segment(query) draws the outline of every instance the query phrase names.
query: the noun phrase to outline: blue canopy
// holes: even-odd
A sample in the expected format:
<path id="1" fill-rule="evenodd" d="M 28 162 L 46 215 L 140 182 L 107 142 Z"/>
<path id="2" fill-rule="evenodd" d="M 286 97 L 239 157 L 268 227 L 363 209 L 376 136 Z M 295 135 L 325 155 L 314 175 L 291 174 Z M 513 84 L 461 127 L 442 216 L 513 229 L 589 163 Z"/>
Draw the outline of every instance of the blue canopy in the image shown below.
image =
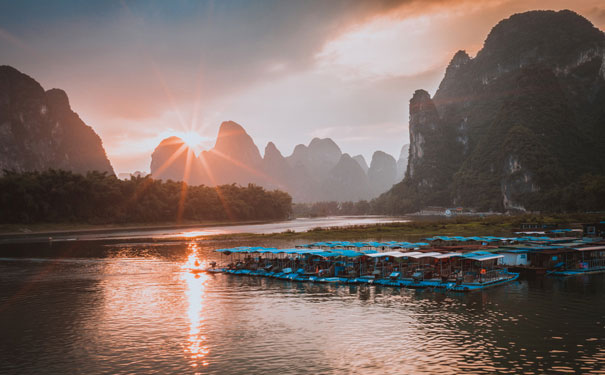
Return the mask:
<path id="1" fill-rule="evenodd" d="M 353 257 L 357 257 L 363 255 L 363 253 L 351 250 L 337 250 L 339 251 L 334 251 L 335 255 L 336 256 Z"/>

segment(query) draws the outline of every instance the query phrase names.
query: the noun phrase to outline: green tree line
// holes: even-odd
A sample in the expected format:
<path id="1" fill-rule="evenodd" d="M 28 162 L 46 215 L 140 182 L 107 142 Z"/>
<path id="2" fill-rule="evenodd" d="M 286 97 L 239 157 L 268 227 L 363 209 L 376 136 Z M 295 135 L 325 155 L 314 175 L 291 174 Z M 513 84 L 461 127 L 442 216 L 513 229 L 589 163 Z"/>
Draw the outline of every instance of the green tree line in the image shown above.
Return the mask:
<path id="1" fill-rule="evenodd" d="M 150 177 L 133 177 L 129 180 L 121 180 L 107 173 L 91 172 L 83 175 L 61 170 L 50 170 L 41 172 L 24 172 L 4 171 L 4 175 L 0 176 L 0 223 L 36 223 L 81 222 L 96 224 L 121 223 L 142 223 L 214 220 L 271 220 L 287 218 L 291 214 L 292 206 L 292 199 L 290 195 L 278 190 L 268 191 L 261 187 L 251 184 L 247 186 L 225 185 L 215 187 L 201 186 L 190 186 L 181 182 L 155 180 Z"/>

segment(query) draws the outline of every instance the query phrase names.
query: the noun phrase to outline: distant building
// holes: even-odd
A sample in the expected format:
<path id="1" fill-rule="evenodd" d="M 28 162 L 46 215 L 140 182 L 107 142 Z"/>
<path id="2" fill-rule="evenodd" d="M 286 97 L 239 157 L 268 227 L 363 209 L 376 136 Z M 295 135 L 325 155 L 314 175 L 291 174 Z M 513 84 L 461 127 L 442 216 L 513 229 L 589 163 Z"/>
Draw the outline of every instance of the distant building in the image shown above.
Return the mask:
<path id="1" fill-rule="evenodd" d="M 519 226 L 522 231 L 529 230 L 541 230 L 554 229 L 558 228 L 558 224 L 550 223 L 523 223 Z"/>
<path id="2" fill-rule="evenodd" d="M 420 215 L 445 215 L 446 213 L 446 208 L 444 207 L 443 207 L 430 206 L 426 207 L 420 211 Z"/>
<path id="3" fill-rule="evenodd" d="M 592 223 L 586 223 L 582 224 L 583 230 L 583 236 L 588 237 L 605 237 L 605 221 L 600 221 L 602 222 Z"/>

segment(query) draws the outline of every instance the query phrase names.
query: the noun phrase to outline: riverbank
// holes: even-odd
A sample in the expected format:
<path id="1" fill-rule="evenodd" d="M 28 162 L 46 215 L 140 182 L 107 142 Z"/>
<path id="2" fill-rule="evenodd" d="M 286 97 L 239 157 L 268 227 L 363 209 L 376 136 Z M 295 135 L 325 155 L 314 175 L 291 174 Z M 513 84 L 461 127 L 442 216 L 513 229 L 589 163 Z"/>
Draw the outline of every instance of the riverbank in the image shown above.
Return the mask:
<path id="1" fill-rule="evenodd" d="M 263 234 L 242 234 L 238 236 L 280 239 L 331 240 L 393 239 L 410 238 L 410 239 L 438 235 L 456 235 L 460 236 L 471 235 L 482 235 L 505 236 L 520 230 L 521 224 L 528 223 L 552 224 L 567 228 L 581 228 L 581 223 L 599 221 L 603 219 L 603 214 L 582 214 L 536 215 L 519 215 L 509 216 L 503 215 L 480 217 L 474 217 L 464 216 L 449 218 L 434 217 L 430 218 L 412 218 L 413 221 L 405 222 L 385 223 L 344 227 L 316 228 L 303 232 L 286 231 L 281 233 Z M 223 237 L 219 235 L 213 238 Z"/>
<path id="2" fill-rule="evenodd" d="M 265 239 L 288 240 L 387 240 L 416 239 L 438 235 L 483 235 L 506 236 L 520 230 L 522 223 L 556 224 L 563 228 L 581 228 L 580 222 L 602 221 L 604 214 L 565 214 L 563 215 L 495 215 L 491 216 L 427 217 L 412 216 L 389 219 L 394 221 L 380 222 L 366 222 L 387 218 L 362 216 L 297 219 L 286 221 L 212 221 L 173 223 L 152 223 L 117 225 L 97 225 L 65 223 L 61 224 L 7 225 L 0 225 L 0 240 L 12 240 L 27 241 L 31 239 L 67 237 L 71 239 L 104 240 L 112 238 L 130 238 L 154 240 L 178 240 L 195 238 L 213 240 L 260 240 Z"/>
<path id="3" fill-rule="evenodd" d="M 206 227 L 266 224 L 276 221 L 272 220 L 263 221 L 257 220 L 255 221 L 190 221 L 178 223 L 139 223 L 117 224 L 57 223 L 41 223 L 28 225 L 18 224 L 4 224 L 0 225 L 0 238 L 26 238 L 32 236 L 59 236 L 83 234 L 97 234 L 119 232 L 167 230 L 174 229 L 188 229 Z"/>

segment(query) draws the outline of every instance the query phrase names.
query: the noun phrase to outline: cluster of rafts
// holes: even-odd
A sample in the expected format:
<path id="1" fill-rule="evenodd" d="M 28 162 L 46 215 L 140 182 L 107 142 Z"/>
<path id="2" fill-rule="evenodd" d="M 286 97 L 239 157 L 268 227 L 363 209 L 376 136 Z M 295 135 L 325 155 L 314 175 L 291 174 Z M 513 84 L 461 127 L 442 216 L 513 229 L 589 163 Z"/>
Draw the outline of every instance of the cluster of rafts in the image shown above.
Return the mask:
<path id="1" fill-rule="evenodd" d="M 483 251 L 466 252 L 468 253 L 427 251 L 428 243 L 398 243 L 399 250 L 383 251 L 376 249 L 377 243 L 352 245 L 356 250 L 341 247 L 350 245 L 339 243 L 336 248 L 334 243 L 322 243 L 305 245 L 291 249 L 281 249 L 258 247 L 242 247 L 216 250 L 228 258 L 228 266 L 222 267 L 212 266 L 204 271 L 237 275 L 258 276 L 301 282 L 355 284 L 367 284 L 414 288 L 431 288 L 455 291 L 470 291 L 499 285 L 515 280 L 519 274 L 510 272 L 498 265 L 498 260 L 504 256 Z M 389 242 L 390 247 L 396 245 Z"/>
<path id="2" fill-rule="evenodd" d="M 426 239 L 422 242 L 360 242 L 338 241 L 318 242 L 302 245 L 289 249 L 281 249 L 261 247 L 240 247 L 216 250 L 226 262 L 222 267 L 212 262 L 211 267 L 192 271 L 266 277 L 299 282 L 356 284 L 366 284 L 414 288 L 429 288 L 465 292 L 501 285 L 516 280 L 520 274 L 509 270 L 536 267 L 538 263 L 547 270 L 549 274 L 562 276 L 605 271 L 605 244 L 598 238 L 582 238 L 535 236 L 503 237 L 485 236 L 481 237 L 437 236 Z"/>

